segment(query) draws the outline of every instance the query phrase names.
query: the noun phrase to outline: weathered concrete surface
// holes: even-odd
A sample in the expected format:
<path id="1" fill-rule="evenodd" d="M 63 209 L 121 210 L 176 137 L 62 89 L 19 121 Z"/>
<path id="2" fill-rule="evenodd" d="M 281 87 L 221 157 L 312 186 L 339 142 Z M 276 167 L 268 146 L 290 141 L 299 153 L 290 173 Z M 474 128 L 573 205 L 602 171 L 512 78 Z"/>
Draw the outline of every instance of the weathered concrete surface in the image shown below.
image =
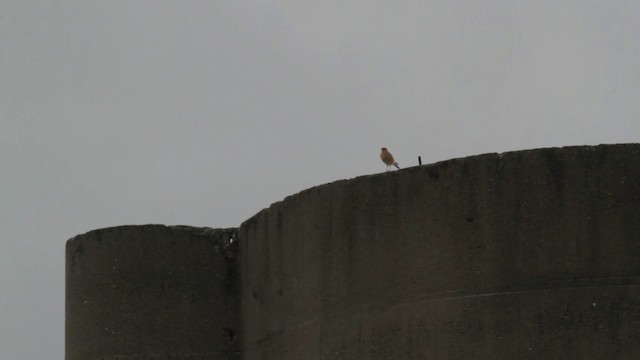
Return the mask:
<path id="1" fill-rule="evenodd" d="M 640 144 L 587 147 L 568 147 L 476 156 L 319 186 L 289 197 L 243 223 L 239 230 L 243 337 L 243 359 L 431 359 L 640 359 Z"/>
<path id="2" fill-rule="evenodd" d="M 66 247 L 66 360 L 124 360 L 182 359 L 197 360 L 239 359 L 239 287 L 235 256 L 237 246 L 229 240 L 235 235 L 235 229 L 214 229 L 177 226 L 146 225 L 142 226 L 123 226 L 92 231 L 69 240 Z"/>

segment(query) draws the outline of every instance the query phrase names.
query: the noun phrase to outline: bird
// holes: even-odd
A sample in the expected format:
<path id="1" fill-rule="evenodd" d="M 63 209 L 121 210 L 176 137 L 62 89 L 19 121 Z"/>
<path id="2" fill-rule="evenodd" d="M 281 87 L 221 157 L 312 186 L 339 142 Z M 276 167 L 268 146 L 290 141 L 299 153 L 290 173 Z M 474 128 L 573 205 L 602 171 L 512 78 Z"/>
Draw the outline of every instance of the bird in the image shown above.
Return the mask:
<path id="1" fill-rule="evenodd" d="M 398 169 L 400 169 L 397 162 L 395 162 L 393 155 L 388 151 L 386 147 L 382 147 L 381 150 L 380 157 L 383 162 L 387 165 L 387 170 L 388 172 L 390 166 L 394 166 Z"/>

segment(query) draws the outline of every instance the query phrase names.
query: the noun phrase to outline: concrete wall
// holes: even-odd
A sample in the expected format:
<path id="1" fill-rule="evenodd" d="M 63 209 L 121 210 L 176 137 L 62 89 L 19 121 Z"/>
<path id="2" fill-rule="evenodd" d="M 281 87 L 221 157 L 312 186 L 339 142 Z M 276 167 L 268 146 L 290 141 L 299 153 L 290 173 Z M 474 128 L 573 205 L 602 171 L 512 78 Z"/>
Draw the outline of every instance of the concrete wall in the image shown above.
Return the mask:
<path id="1" fill-rule="evenodd" d="M 96 230 L 69 240 L 66 247 L 66 360 L 179 360 L 183 359 L 198 360 L 239 359 L 239 287 L 235 256 L 237 247 L 229 240 L 235 236 L 235 229 L 216 229 L 147 225 L 143 226 L 126 226 Z"/>
<path id="2" fill-rule="evenodd" d="M 240 227 L 241 308 L 243 331 L 243 359 L 493 359 L 640 359 L 640 144 L 587 147 L 571 147 L 484 155 L 322 185 L 289 197 L 252 217 Z"/>
<path id="3" fill-rule="evenodd" d="M 536 150 L 477 156 L 332 183 L 303 191 L 265 209 L 235 229 L 220 230 L 157 226 L 127 226 L 94 231 L 67 241 L 66 360 L 126 359 L 165 360 L 243 359 L 247 360 L 364 359 L 640 359 L 640 144 Z"/>

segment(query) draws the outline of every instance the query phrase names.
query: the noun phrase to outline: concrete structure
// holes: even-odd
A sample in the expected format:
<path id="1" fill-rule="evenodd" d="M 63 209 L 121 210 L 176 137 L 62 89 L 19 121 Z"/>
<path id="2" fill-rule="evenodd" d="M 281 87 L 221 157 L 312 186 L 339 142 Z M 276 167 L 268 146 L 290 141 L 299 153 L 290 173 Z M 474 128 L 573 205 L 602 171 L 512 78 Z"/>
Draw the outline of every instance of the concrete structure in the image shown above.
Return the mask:
<path id="1" fill-rule="evenodd" d="M 191 334 L 183 323 L 182 340 L 206 331 L 211 340 L 221 327 L 235 328 L 238 320 L 241 328 L 234 338 L 242 359 L 606 359 L 640 359 L 640 144 L 544 149 L 477 156 L 337 182 L 309 189 L 275 204 L 243 223 L 237 231 L 237 255 L 229 258 L 239 268 L 239 293 L 222 291 L 206 299 L 211 304 L 185 313 L 212 317 L 213 327 L 193 323 Z M 92 359 L 118 342 L 98 338 L 105 314 L 114 313 L 109 304 L 134 295 L 112 292 L 110 302 L 104 301 L 87 310 L 81 300 L 96 301 L 101 292 L 92 290 L 90 278 L 113 279 L 107 255 L 103 258 L 98 248 L 73 257 L 74 247 L 97 241 L 89 233 L 67 245 L 67 279 L 87 277 L 85 282 L 67 282 L 68 297 L 79 297 L 67 305 L 67 360 Z M 227 319 L 218 315 L 221 298 L 237 297 L 237 314 Z M 120 235 L 135 247 L 147 237 L 145 229 L 124 228 Z M 99 323 L 92 334 L 83 335 L 77 321 Z M 139 354 L 178 353 L 152 344 Z M 139 316 L 147 331 L 155 332 L 152 316 Z M 161 268 L 149 246 L 139 253 Z M 150 296 L 147 303 L 158 311 L 172 302 L 158 303 Z M 225 262 L 214 257 L 193 266 L 194 274 L 209 261 Z M 185 291 L 195 284 L 185 275 Z M 83 261 L 85 268 L 72 265 L 73 261 Z M 122 253 L 114 241 L 111 252 Z M 131 349 L 139 339 L 129 339 Z M 229 354 L 221 350 L 218 360 Z"/>
<path id="2" fill-rule="evenodd" d="M 238 330 L 240 326 L 238 299 L 239 287 L 234 245 L 231 241 L 235 235 L 235 229 L 204 229 L 176 226 L 147 225 L 143 226 L 124 226 L 93 231 L 69 240 L 66 247 L 66 360 L 73 360 L 191 360 L 240 359 Z"/>

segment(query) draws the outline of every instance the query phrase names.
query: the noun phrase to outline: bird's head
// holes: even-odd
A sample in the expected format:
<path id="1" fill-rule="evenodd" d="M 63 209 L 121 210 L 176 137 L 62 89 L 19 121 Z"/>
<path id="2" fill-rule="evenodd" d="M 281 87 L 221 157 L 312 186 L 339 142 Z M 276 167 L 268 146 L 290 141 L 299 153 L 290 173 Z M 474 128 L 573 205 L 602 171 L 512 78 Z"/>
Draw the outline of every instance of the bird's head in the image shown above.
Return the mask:
<path id="1" fill-rule="evenodd" d="M 381 150 L 383 151 L 387 151 L 387 148 L 386 147 L 382 147 Z"/>

